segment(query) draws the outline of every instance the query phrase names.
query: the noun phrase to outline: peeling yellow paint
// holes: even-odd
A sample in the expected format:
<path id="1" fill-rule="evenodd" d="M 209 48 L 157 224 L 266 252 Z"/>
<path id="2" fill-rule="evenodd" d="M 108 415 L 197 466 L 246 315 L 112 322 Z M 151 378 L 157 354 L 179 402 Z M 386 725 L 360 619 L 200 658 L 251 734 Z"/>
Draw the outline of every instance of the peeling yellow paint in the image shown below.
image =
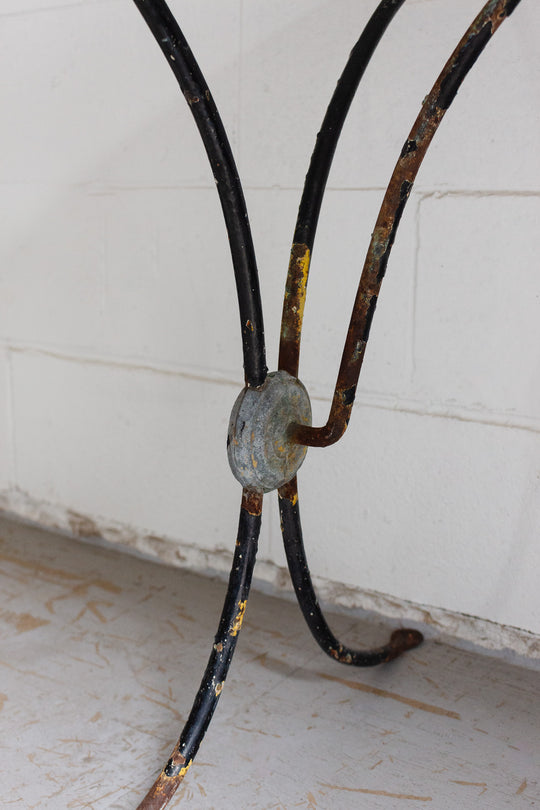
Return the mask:
<path id="1" fill-rule="evenodd" d="M 247 604 L 247 600 L 238 602 L 238 612 L 236 617 L 231 628 L 230 635 L 232 636 L 236 636 L 240 630 L 242 625 Z"/>
<path id="2" fill-rule="evenodd" d="M 300 325 L 302 322 L 306 297 L 306 292 L 310 263 L 310 250 L 306 245 L 305 247 L 304 253 L 296 259 L 296 265 L 299 271 L 299 274 L 297 278 L 297 305 L 296 314 Z M 295 247 L 303 247 L 297 243 L 292 246 L 294 252 Z"/>
<path id="3" fill-rule="evenodd" d="M 223 680 L 222 682 L 217 683 L 215 687 L 215 693 L 216 697 L 220 697 L 219 696 L 223 690 L 224 684 Z"/>
<path id="4" fill-rule="evenodd" d="M 192 758 L 188 764 L 181 769 L 178 775 L 179 778 L 182 779 L 184 778 L 191 766 L 193 762 Z"/>

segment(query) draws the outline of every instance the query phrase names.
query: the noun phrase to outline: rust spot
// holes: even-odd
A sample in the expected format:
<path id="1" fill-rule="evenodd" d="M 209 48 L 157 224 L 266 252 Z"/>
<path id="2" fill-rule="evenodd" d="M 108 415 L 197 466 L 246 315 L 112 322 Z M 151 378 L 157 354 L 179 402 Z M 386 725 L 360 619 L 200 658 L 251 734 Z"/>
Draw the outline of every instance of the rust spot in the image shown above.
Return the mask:
<path id="1" fill-rule="evenodd" d="M 242 495 L 242 509 L 243 509 L 253 516 L 257 516 L 261 514 L 262 510 L 263 495 L 262 491 L 245 488 L 244 487 Z"/>
<path id="2" fill-rule="evenodd" d="M 287 500 L 294 506 L 297 504 L 298 500 L 297 480 L 296 476 L 288 482 L 279 488 L 278 493 L 279 498 Z"/>
<path id="3" fill-rule="evenodd" d="M 162 810 L 167 804 L 173 796 L 191 765 L 192 761 L 185 765 L 185 759 L 175 746 L 175 748 L 165 767 L 162 771 L 145 797 L 138 806 L 137 810 Z"/>

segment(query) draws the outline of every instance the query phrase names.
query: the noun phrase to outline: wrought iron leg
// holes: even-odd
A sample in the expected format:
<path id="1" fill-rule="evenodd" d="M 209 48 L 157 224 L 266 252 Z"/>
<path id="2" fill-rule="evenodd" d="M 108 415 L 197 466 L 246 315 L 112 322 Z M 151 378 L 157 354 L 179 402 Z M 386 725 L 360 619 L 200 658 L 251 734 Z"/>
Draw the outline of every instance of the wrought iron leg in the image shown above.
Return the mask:
<path id="1" fill-rule="evenodd" d="M 178 788 L 191 765 L 207 729 L 223 689 L 245 613 L 256 556 L 260 529 L 263 493 L 244 490 L 243 494 L 235 552 L 226 596 L 218 629 L 207 666 L 205 671 L 190 714 L 182 733 L 167 762 L 149 792 L 139 805 L 137 810 L 163 810 Z"/>
<path id="2" fill-rule="evenodd" d="M 295 478 L 278 490 L 281 527 L 289 570 L 297 598 L 304 617 L 315 639 L 323 651 L 340 663 L 360 667 L 373 666 L 391 661 L 405 652 L 418 646 L 423 640 L 422 633 L 413 629 L 399 629 L 393 632 L 388 643 L 381 647 L 368 650 L 355 650 L 346 646 L 334 636 L 321 610 L 312 582 L 304 547 L 300 517 L 297 482 Z"/>
<path id="3" fill-rule="evenodd" d="M 419 631 L 404 629 L 395 631 L 386 645 L 372 650 L 353 650 L 342 644 L 332 633 L 319 606 L 310 576 L 302 536 L 298 498 L 295 468 L 280 484 L 266 479 L 256 490 L 245 484 L 243 470 L 237 475 L 244 485 L 237 541 L 227 594 L 210 658 L 185 728 L 171 756 L 138 810 L 163 810 L 179 786 L 199 748 L 222 691 L 245 612 L 256 555 L 264 492 L 278 486 L 282 531 L 289 568 L 299 603 L 313 636 L 324 651 L 339 662 L 356 666 L 370 666 L 386 662 L 417 646 L 423 640 Z M 489 0 L 460 42 L 426 100 L 396 165 L 378 218 L 362 274 L 327 424 L 317 429 L 306 422 L 289 423 L 297 417 L 289 411 L 277 425 L 287 440 L 279 451 L 294 457 L 290 445 L 326 446 L 338 440 L 347 427 L 377 299 L 398 225 L 422 159 L 438 126 L 468 71 L 503 20 L 512 13 L 521 0 Z M 242 190 L 224 129 L 207 86 L 188 45 L 164 0 L 134 0 L 154 35 L 178 81 L 196 121 L 212 167 L 229 236 L 239 304 L 247 391 L 263 396 L 275 382 L 276 374 L 267 379 L 262 311 L 255 258 Z M 301 330 L 310 260 L 320 207 L 337 140 L 358 83 L 381 36 L 404 0 L 382 0 L 353 50 L 332 99 L 315 148 L 299 210 L 284 301 L 278 375 L 297 378 Z M 240 443 L 244 425 L 235 423 L 230 438 Z M 259 424 L 259 407 L 255 399 L 252 411 L 253 424 Z M 261 424 L 274 430 L 277 420 L 267 418 Z M 258 452 L 264 431 L 253 437 Z"/>

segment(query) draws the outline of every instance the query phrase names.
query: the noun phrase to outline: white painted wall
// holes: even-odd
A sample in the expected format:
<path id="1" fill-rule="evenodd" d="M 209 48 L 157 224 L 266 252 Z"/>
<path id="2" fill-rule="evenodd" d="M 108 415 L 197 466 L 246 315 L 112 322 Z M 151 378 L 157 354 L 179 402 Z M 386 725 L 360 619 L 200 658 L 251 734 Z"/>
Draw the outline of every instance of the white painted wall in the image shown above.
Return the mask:
<path id="1" fill-rule="evenodd" d="M 240 490 L 227 468 L 225 440 L 229 411 L 242 383 L 240 340 L 230 260 L 217 195 L 194 124 L 163 58 L 130 0 L 3 0 L 0 6 L 1 101 L 0 167 L 0 485 L 2 506 L 25 517 L 112 539 L 187 565 L 226 570 L 234 540 Z M 384 593 L 386 609 L 404 600 L 540 633 L 540 272 L 540 8 L 534 0 L 524 0 L 476 64 L 436 136 L 406 210 L 385 280 L 350 429 L 340 444 L 327 450 L 310 450 L 300 478 L 305 534 L 315 575 L 333 600 L 370 606 Z M 208 79 L 227 127 L 245 186 L 260 267 L 270 367 L 275 369 L 282 293 L 297 205 L 314 138 L 339 72 L 376 0 L 173 0 L 172 5 Z M 424 95 L 481 4 L 478 0 L 407 0 L 369 68 L 343 135 L 325 201 L 310 279 L 301 368 L 319 422 L 326 418 L 354 290 L 386 182 Z M 281 582 L 275 568 L 283 566 L 275 495 L 267 497 L 258 575 Z"/>

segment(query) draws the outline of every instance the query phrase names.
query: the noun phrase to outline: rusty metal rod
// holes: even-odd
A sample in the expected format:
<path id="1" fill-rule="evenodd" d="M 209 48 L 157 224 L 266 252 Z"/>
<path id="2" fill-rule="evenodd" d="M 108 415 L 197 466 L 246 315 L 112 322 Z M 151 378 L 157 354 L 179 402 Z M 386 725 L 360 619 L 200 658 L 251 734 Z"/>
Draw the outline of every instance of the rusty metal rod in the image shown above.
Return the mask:
<path id="1" fill-rule="evenodd" d="M 207 153 L 218 191 L 228 234 L 235 276 L 240 315 L 245 379 L 248 386 L 259 387 L 264 381 L 267 374 L 262 306 L 255 254 L 243 191 L 227 136 L 218 111 L 204 77 L 178 24 L 164 0 L 134 0 L 163 53 L 190 107 Z"/>
<path id="2" fill-rule="evenodd" d="M 423 156 L 444 113 L 455 96 L 461 83 L 489 39 L 503 19 L 513 11 L 519 0 L 498 3 L 493 0 L 483 9 L 457 47 L 428 97 L 401 154 L 384 200 L 369 250 L 356 299 L 329 420 L 324 428 L 296 427 L 295 439 L 301 443 L 323 446 L 335 442 L 345 431 L 354 400 L 354 396 L 377 296 L 404 207 Z M 384 662 L 421 643 L 422 635 L 416 631 L 404 629 L 393 634 L 388 645 L 377 650 L 360 651 L 347 648 L 332 633 L 320 608 L 312 583 L 302 536 L 296 479 L 279 489 L 279 504 L 284 544 L 290 573 L 300 607 L 314 637 L 322 649 L 340 662 L 358 666 L 368 666 Z M 306 181 L 292 249 L 284 303 L 280 348 L 280 364 L 291 373 L 297 373 L 303 312 L 311 253 L 324 186 L 334 150 L 319 151 L 319 136 Z M 320 131 L 325 133 L 325 124 L 337 120 L 337 113 L 328 114 L 333 104 L 339 105 L 341 90 L 339 83 Z M 344 106 L 343 121 L 357 86 L 348 76 L 352 95 L 341 100 Z M 312 179 L 313 166 L 318 166 L 315 177 L 324 177 L 324 183 Z M 366 278 L 372 285 L 366 295 Z M 359 309 L 365 320 L 355 317 Z M 353 51 L 343 75 L 353 59 Z M 333 149 L 340 134 L 337 130 Z M 331 128 L 324 137 L 331 138 Z M 325 169 L 317 165 L 326 161 Z M 312 196 L 317 201 L 309 203 Z"/>
<path id="3" fill-rule="evenodd" d="M 210 657 L 188 719 L 178 741 L 165 765 L 147 795 L 138 806 L 137 810 L 163 810 L 177 790 L 194 759 L 215 710 L 225 682 L 245 613 L 257 551 L 258 537 L 260 531 L 263 493 L 244 489 L 235 551 L 227 592 L 217 632 Z"/>
<path id="4" fill-rule="evenodd" d="M 304 304 L 310 263 L 321 206 L 329 173 L 337 144 L 350 107 L 360 82 L 378 44 L 394 16 L 406 0 L 382 0 L 371 17 L 350 54 L 330 102 L 317 137 L 305 182 L 296 222 L 283 306 L 278 368 L 298 377 L 299 356 Z"/>
<path id="5" fill-rule="evenodd" d="M 283 307 L 278 366 L 293 375 L 298 374 L 302 321 L 310 263 L 321 206 L 332 161 L 344 122 L 363 75 L 379 42 L 404 0 L 382 0 L 376 9 L 351 52 L 331 99 L 316 141 L 305 182 L 294 233 Z M 299 605 L 313 636 L 323 651 L 340 662 L 355 666 L 373 666 L 386 662 L 419 645 L 424 637 L 417 631 L 404 629 L 395 632 L 384 647 L 368 650 L 355 650 L 343 644 L 332 632 L 321 610 L 312 582 L 303 541 L 298 498 L 297 482 L 295 478 L 278 490 L 281 526 L 288 567 Z"/>
<path id="6" fill-rule="evenodd" d="M 361 650 L 351 648 L 340 642 L 331 630 L 322 612 L 313 586 L 304 548 L 299 507 L 297 482 L 295 478 L 278 490 L 281 525 L 289 571 L 301 610 L 314 638 L 324 652 L 340 663 L 360 667 L 367 667 L 389 662 L 403 653 L 416 647 L 424 640 L 422 634 L 418 630 L 402 628 L 393 632 L 388 643 L 381 647 Z"/>
<path id="7" fill-rule="evenodd" d="M 420 166 L 435 133 L 464 79 L 499 26 L 516 8 L 520 0 L 489 0 L 469 28 L 454 51 L 424 102 L 422 108 L 404 145 L 388 186 L 376 223 L 362 272 L 346 339 L 328 420 L 323 427 L 295 426 L 292 436 L 297 443 L 312 446 L 327 446 L 336 442 L 346 431 L 355 397 L 356 389 L 380 289 L 401 217 Z M 295 261 L 290 286 L 295 291 L 296 299 L 304 302 L 309 258 L 298 256 Z M 294 324 L 299 320 L 295 312 L 287 317 Z"/>

